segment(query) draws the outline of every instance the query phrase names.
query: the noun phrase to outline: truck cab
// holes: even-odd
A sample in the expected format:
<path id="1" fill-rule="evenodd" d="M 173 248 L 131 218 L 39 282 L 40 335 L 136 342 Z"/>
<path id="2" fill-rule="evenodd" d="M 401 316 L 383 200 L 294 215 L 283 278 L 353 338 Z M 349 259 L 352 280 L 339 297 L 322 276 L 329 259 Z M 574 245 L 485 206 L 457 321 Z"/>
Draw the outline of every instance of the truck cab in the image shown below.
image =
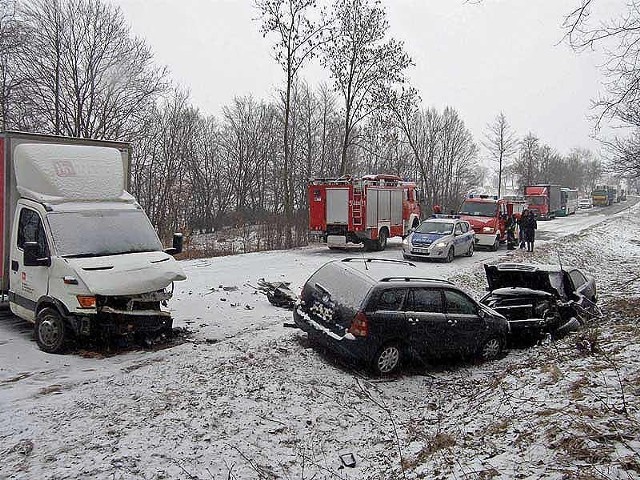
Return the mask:
<path id="1" fill-rule="evenodd" d="M 463 202 L 459 210 L 460 217 L 471 225 L 475 233 L 476 245 L 487 247 L 494 251 L 498 250 L 500 243 L 506 242 L 506 221 L 509 213 L 507 207 L 507 201 L 500 199 L 496 196 L 470 194 Z"/>

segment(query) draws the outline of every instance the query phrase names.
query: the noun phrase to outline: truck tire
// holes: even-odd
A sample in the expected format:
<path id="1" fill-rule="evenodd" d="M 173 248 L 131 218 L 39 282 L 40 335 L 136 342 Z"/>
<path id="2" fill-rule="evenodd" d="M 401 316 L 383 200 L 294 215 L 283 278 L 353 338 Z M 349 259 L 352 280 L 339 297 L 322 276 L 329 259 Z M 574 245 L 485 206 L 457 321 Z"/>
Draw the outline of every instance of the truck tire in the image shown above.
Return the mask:
<path id="1" fill-rule="evenodd" d="M 63 318 L 56 309 L 47 307 L 37 313 L 35 325 L 35 338 L 38 345 L 41 350 L 47 353 L 63 353 L 66 348 L 69 334 L 69 330 Z"/>
<path id="2" fill-rule="evenodd" d="M 383 228 L 379 233 L 376 248 L 379 252 L 385 250 L 387 243 L 387 236 L 388 238 L 387 232 L 385 228 Z"/>

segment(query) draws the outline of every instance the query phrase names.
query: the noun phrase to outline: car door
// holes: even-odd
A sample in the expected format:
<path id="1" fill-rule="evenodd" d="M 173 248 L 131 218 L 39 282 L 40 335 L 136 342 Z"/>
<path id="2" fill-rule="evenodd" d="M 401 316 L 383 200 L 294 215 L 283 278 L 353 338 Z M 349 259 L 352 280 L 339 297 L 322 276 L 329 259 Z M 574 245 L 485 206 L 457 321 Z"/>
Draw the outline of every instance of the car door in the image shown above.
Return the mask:
<path id="1" fill-rule="evenodd" d="M 403 340 L 409 337 L 410 334 L 409 329 L 405 321 L 405 314 L 403 308 L 407 293 L 406 289 L 398 288 L 385 288 L 373 294 L 372 300 L 366 308 L 366 314 L 369 319 L 369 334 L 376 348 L 391 340 Z"/>
<path id="2" fill-rule="evenodd" d="M 485 338 L 485 324 L 483 318 L 480 317 L 477 304 L 469 297 L 460 291 L 445 289 L 444 292 L 446 319 L 448 327 L 446 331 L 446 341 L 455 352 L 474 354 Z"/>
<path id="3" fill-rule="evenodd" d="M 466 239 L 464 235 L 462 228 L 462 224 L 459 222 L 455 224 L 454 231 L 454 251 L 456 256 L 461 255 L 466 252 Z"/>
<path id="4" fill-rule="evenodd" d="M 437 356 L 447 353 L 448 345 L 444 340 L 448 326 L 444 312 L 442 294 L 439 288 L 417 287 L 408 290 L 405 317 L 410 334 L 409 339 L 410 345 L 414 351 L 431 356 Z"/>

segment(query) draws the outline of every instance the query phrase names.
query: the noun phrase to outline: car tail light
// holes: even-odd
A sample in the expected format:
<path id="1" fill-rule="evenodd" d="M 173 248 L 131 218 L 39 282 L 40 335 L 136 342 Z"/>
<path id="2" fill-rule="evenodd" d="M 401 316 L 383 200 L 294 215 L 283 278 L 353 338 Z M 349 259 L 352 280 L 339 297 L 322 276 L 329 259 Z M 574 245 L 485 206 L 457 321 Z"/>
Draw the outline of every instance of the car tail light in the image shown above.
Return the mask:
<path id="1" fill-rule="evenodd" d="M 368 334 L 368 320 L 364 312 L 360 311 L 356 315 L 352 321 L 350 328 L 349 327 L 348 332 L 355 336 L 366 337 Z"/>

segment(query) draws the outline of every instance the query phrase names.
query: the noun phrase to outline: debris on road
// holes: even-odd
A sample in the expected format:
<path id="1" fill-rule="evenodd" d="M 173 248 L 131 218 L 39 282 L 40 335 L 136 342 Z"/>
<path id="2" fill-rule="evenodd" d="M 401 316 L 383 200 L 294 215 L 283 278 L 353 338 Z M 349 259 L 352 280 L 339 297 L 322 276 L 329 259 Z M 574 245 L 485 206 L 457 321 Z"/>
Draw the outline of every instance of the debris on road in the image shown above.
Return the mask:
<path id="1" fill-rule="evenodd" d="M 258 287 L 253 287 L 258 291 L 265 294 L 269 302 L 275 306 L 285 308 L 292 310 L 297 300 L 297 296 L 290 288 L 291 282 L 284 282 L 280 281 L 276 282 L 269 282 L 262 278 L 258 280 Z"/>

